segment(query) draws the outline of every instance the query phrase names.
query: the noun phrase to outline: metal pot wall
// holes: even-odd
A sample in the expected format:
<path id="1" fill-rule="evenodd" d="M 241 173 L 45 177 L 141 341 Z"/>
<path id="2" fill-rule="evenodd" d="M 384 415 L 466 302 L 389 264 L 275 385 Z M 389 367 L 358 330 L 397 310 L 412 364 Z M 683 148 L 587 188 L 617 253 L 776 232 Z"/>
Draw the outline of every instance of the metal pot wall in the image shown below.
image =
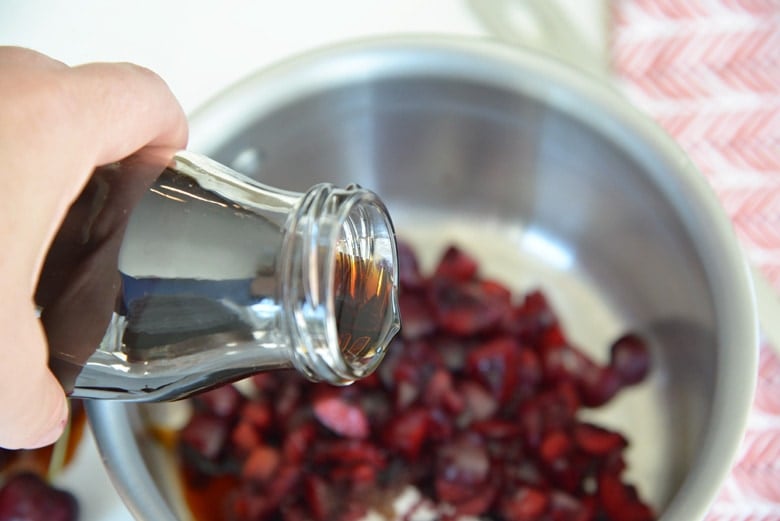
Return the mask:
<path id="1" fill-rule="evenodd" d="M 540 285 L 551 297 L 572 337 L 602 358 L 608 341 L 624 329 L 639 330 L 651 340 L 654 370 L 650 380 L 595 416 L 627 433 L 633 447 L 628 454 L 632 479 L 667 521 L 690 521 L 702 517 L 728 470 L 742 435 L 752 394 L 757 355 L 757 323 L 747 268 L 725 215 L 699 173 L 670 139 L 614 92 L 586 76 L 540 55 L 476 40 L 423 37 L 361 41 L 314 52 L 258 73 L 218 96 L 192 117 L 191 147 L 268 184 L 299 191 L 316 182 L 359 183 L 378 192 L 387 203 L 400 235 L 419 247 L 430 262 L 447 242 L 457 241 L 478 254 L 487 269 L 519 290 Z M 170 463 L 152 442 L 144 426 L 145 411 L 138 406 L 93 402 L 88 407 L 97 442 L 117 488 L 135 515 L 148 520 L 186 519 Z"/>

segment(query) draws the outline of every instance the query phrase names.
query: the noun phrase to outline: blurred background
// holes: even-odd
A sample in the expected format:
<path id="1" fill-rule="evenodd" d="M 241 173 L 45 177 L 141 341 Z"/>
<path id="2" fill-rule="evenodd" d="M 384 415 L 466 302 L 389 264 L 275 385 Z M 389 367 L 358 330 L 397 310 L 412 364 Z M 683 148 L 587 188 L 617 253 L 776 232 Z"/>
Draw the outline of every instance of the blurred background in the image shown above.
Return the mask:
<path id="1" fill-rule="evenodd" d="M 131 61 L 153 69 L 167 81 L 188 114 L 225 88 L 253 72 L 285 58 L 324 45 L 362 37 L 403 33 L 448 34 L 497 39 L 510 43 L 526 45 L 554 55 L 614 84 L 677 139 L 710 181 L 730 216 L 748 256 L 775 288 L 780 288 L 780 1 L 774 0 L 398 0 L 388 1 L 346 0 L 313 1 L 229 0 L 218 2 L 183 0 L 116 2 L 97 0 L 1 0 L 0 5 L 0 45 L 27 46 L 72 65 L 94 61 Z M 743 519 L 780 520 L 780 362 L 768 344 L 762 348 L 758 393 L 741 457 L 708 519 Z M 116 521 L 132 519 L 111 486 L 88 434 L 75 460 L 59 481 L 79 496 L 85 520 Z"/>

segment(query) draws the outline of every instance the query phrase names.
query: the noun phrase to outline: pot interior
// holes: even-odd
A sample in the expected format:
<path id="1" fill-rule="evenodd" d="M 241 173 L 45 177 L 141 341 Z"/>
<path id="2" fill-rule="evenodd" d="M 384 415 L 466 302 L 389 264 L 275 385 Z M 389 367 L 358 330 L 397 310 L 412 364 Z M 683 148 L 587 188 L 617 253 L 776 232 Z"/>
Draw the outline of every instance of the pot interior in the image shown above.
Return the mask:
<path id="1" fill-rule="evenodd" d="M 195 149 L 269 185 L 302 192 L 315 182 L 328 181 L 341 185 L 356 182 L 379 193 L 394 219 L 398 236 L 414 246 L 429 269 L 447 244 L 455 242 L 479 258 L 485 273 L 520 291 L 540 287 L 550 298 L 571 340 L 603 362 L 610 342 L 626 330 L 638 331 L 650 341 L 653 365 L 651 376 L 643 385 L 623 391 L 609 406 L 586 413 L 601 423 L 620 429 L 630 439 L 628 478 L 660 513 L 674 501 L 699 502 L 681 513 L 703 512 L 708 497 L 681 498 L 677 493 L 686 479 L 714 479 L 699 475 L 701 461 L 712 456 L 709 438 L 713 429 L 717 382 L 723 370 L 725 310 L 719 306 L 720 283 L 739 285 L 743 280 L 715 281 L 711 261 L 718 253 L 706 224 L 709 217 L 667 150 L 645 140 L 644 130 L 608 107 L 612 101 L 622 107 L 616 94 L 586 95 L 520 63 L 492 63 L 455 53 L 437 62 L 441 50 L 410 54 L 405 46 L 391 54 L 343 53 L 313 66 L 274 71 L 258 84 L 246 83 L 194 118 Z M 170 471 L 155 471 L 162 486 L 169 487 Z"/>

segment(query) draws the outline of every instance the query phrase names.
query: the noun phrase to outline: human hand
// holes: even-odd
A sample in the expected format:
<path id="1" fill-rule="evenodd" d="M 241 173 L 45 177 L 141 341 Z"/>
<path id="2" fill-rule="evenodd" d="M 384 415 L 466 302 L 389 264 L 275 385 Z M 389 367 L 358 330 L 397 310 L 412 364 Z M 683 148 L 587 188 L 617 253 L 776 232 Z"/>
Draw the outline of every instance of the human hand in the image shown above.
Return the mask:
<path id="1" fill-rule="evenodd" d="M 0 209 L 0 240 L 6 252 L 0 257 L 0 384 L 0 448 L 32 448 L 50 444 L 58 438 L 67 420 L 67 402 L 62 388 L 49 369 L 46 337 L 36 314 L 33 298 L 45 256 L 63 218 L 96 166 L 119 160 L 145 147 L 180 149 L 186 145 L 187 128 L 185 116 L 170 90 L 159 77 L 147 70 L 128 64 L 90 64 L 72 68 L 33 51 L 10 47 L 0 47 L 0 191 L 4 199 Z"/>

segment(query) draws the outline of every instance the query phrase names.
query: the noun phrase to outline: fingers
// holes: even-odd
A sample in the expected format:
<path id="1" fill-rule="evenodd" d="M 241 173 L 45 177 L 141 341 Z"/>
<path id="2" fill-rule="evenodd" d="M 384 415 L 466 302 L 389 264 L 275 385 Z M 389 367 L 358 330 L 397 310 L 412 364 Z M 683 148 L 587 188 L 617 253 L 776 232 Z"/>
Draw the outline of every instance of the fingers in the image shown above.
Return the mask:
<path id="1" fill-rule="evenodd" d="M 43 331 L 32 313 L 25 317 L 24 310 L 12 311 L 0 319 L 0 330 L 4 331 L 0 350 L 4 362 L 0 366 L 0 447 L 12 449 L 41 447 L 53 443 L 60 436 L 68 418 L 67 402 L 61 386 L 49 370 L 46 363 L 47 353 Z"/>
<path id="2" fill-rule="evenodd" d="M 152 71 L 136 65 L 124 63 L 100 63 L 80 66 L 67 71 L 76 109 L 80 130 L 87 142 L 85 146 L 93 152 L 95 165 L 109 163 L 126 157 L 144 146 L 154 146 L 178 149 L 185 148 L 187 137 L 187 125 L 185 116 L 178 102 L 163 80 Z"/>
<path id="3" fill-rule="evenodd" d="M 147 69 L 135 65 L 120 63 L 89 64 L 71 68 L 38 53 L 24 49 L 0 47 L 0 114 L 0 185 L 6 186 L 6 208 L 0 208 L 0 222 L 6 219 L 12 225 L 6 235 L 26 238 L 39 245 L 37 249 L 18 252 L 13 261 L 23 283 L 34 288 L 45 252 L 69 206 L 80 192 L 96 166 L 119 160 L 146 146 L 170 149 L 170 153 L 186 146 L 187 132 L 186 117 L 171 91 L 161 78 Z M 30 205 L 34 205 L 36 212 L 30 212 Z"/>
<path id="4" fill-rule="evenodd" d="M 0 380 L 0 446 L 11 448 L 42 446 L 53 442 L 62 431 L 67 415 L 67 402 L 61 387 L 47 368 L 48 350 L 45 335 L 35 314 L 32 299 L 44 257 L 63 217 L 96 166 L 120 160 L 144 147 L 156 147 L 174 150 L 186 146 L 187 126 L 183 111 L 168 87 L 157 75 L 144 68 L 128 64 L 91 64 L 71 68 L 62 63 L 30 50 L 0 46 L 0 185 L 4 193 L 4 203 L 0 207 L 0 243 L 13 254 L 0 257 Z"/>

